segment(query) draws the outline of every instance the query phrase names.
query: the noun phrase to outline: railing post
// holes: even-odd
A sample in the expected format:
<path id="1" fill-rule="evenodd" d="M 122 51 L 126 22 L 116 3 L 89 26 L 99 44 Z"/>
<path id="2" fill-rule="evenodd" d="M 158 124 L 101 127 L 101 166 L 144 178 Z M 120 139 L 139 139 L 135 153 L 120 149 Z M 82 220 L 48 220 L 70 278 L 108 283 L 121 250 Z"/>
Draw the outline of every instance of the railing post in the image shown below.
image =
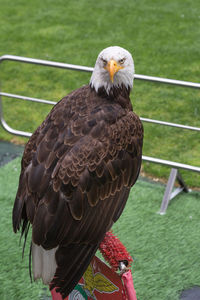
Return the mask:
<path id="1" fill-rule="evenodd" d="M 160 215 L 164 215 L 165 214 L 170 201 L 171 200 L 176 196 L 183 191 L 185 192 L 189 192 L 189 190 L 186 185 L 179 172 L 178 169 L 172 168 L 170 173 L 163 198 L 160 209 Z M 176 178 L 180 185 L 180 187 L 176 188 L 172 193 L 172 191 L 176 180 Z"/>

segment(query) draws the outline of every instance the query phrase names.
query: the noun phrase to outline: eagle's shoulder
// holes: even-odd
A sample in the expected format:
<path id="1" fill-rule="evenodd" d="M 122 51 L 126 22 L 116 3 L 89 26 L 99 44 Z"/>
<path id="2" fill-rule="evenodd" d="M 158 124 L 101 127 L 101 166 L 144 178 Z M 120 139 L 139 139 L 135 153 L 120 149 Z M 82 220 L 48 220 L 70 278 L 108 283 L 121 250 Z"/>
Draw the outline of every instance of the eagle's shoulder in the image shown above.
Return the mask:
<path id="1" fill-rule="evenodd" d="M 57 136 L 59 131 L 69 122 L 72 117 L 76 118 L 79 111 L 78 107 L 84 109 L 82 104 L 82 100 L 86 98 L 89 90 L 89 85 L 85 85 L 85 86 L 73 91 L 66 96 L 61 99 L 51 110 L 44 121 L 41 124 L 34 132 L 29 140 L 25 146 L 22 161 L 22 170 L 27 167 L 32 159 L 35 152 L 37 148 L 44 139 L 48 140 L 50 138 L 53 144 Z"/>

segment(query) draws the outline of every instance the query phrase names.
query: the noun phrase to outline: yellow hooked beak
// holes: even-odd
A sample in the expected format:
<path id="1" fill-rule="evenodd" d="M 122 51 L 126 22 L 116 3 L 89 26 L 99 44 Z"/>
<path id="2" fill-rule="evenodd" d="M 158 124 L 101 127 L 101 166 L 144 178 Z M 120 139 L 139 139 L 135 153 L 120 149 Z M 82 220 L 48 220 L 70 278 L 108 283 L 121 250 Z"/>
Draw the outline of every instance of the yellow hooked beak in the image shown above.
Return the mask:
<path id="1" fill-rule="evenodd" d="M 109 72 L 110 78 L 110 79 L 112 82 L 113 84 L 114 78 L 115 73 L 116 73 L 121 69 L 123 69 L 123 67 L 118 64 L 115 60 L 110 60 L 104 68 Z"/>

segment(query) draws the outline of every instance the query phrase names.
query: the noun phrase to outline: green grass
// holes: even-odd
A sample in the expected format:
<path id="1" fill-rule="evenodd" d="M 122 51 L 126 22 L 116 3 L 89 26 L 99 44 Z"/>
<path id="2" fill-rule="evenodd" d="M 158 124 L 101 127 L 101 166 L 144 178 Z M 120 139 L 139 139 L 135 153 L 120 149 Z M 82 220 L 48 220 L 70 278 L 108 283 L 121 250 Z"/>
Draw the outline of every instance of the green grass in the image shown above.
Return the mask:
<path id="1" fill-rule="evenodd" d="M 0 0 L 0 26 L 1 30 L 0 39 L 0 55 L 11 54 L 83 65 L 94 66 L 97 54 L 104 48 L 111 45 L 119 45 L 128 49 L 133 55 L 135 63 L 136 73 L 199 82 L 200 14 L 200 0 L 189 0 L 183 1 L 177 0 L 161 1 L 133 0 L 117 1 L 102 0 L 98 2 L 90 0 L 74 1 L 31 0 L 27 2 L 23 0 L 15 1 L 14 5 L 9 1 Z M 0 67 L 0 77 L 2 91 L 57 101 L 72 90 L 77 88 L 89 82 L 90 74 L 83 73 L 4 61 Z M 195 126 L 200 126 L 200 91 L 184 88 L 135 81 L 134 89 L 131 95 L 134 109 L 140 116 Z M 145 129 L 144 150 L 144 155 L 152 156 L 184 163 L 200 166 L 199 151 L 199 133 L 195 132 L 159 126 L 144 124 Z M 3 106 L 7 123 L 13 127 L 22 130 L 32 132 L 42 122 L 49 110 L 49 106 L 30 103 L 3 97 Z M 166 179 L 169 173 L 169 169 L 158 165 L 145 163 L 142 168 L 147 174 Z M 185 180 L 189 186 L 200 186 L 200 176 L 194 173 L 183 172 Z M 26 140 L 15 137 L 0 129 L 0 139 L 25 142 Z"/>
<path id="2" fill-rule="evenodd" d="M 134 283 L 138 300 L 178 300 L 181 290 L 200 284 L 199 260 L 200 262 L 199 241 L 200 221 L 199 223 L 200 196 L 200 192 L 192 192 L 188 194 L 183 193 L 173 200 L 169 206 L 166 215 L 160 216 L 158 213 L 164 191 L 164 186 L 159 184 L 155 184 L 140 179 L 132 190 L 126 207 L 119 221 L 114 225 L 113 230 L 127 248 L 134 260 L 132 268 Z M 20 168 L 20 159 L 18 158 L 0 169 L 0 217 L 1 223 L 0 242 L 0 295 L 2 300 L 26 300 L 30 299 L 35 300 L 43 299 L 47 292 L 42 284 L 30 283 L 28 267 L 28 248 L 27 246 L 24 260 L 22 261 L 21 255 L 22 247 L 19 247 L 19 234 L 15 235 L 12 231 L 11 218 L 12 208 L 17 187 Z"/>

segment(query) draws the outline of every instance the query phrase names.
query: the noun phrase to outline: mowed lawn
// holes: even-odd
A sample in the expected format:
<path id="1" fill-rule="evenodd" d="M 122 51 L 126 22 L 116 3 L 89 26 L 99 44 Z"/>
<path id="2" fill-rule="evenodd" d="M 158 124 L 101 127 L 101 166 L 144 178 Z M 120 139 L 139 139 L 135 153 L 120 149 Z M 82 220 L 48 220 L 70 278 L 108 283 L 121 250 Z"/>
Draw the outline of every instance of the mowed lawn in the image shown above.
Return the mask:
<path id="1" fill-rule="evenodd" d="M 166 215 L 161 216 L 158 213 L 164 191 L 164 186 L 160 184 L 151 183 L 140 178 L 132 190 L 125 209 L 118 222 L 114 225 L 113 229 L 114 233 L 118 236 L 132 256 L 134 261 L 132 265 L 133 278 L 138 300 L 178 300 L 182 290 L 200 284 L 199 260 L 200 262 L 199 240 L 200 224 L 199 220 L 200 202 L 200 193 L 194 191 L 188 194 L 183 193 L 170 203 Z M 12 209 L 16 193 L 20 168 L 20 157 L 0 168 L 0 218 L 1 222 L 0 241 L 0 300 L 47 300 L 48 288 L 40 283 L 31 283 L 29 278 L 28 261 L 30 233 L 27 243 L 24 260 L 21 257 L 23 241 L 19 247 L 20 234 L 14 234 L 12 230 Z"/>
<path id="2" fill-rule="evenodd" d="M 119 45 L 128 49 L 134 56 L 136 73 L 170 78 L 189 81 L 199 82 L 200 58 L 199 50 L 200 46 L 200 0 L 189 0 L 183 1 L 177 0 L 161 1 L 133 0 L 116 1 L 104 0 L 99 1 L 85 0 L 78 1 L 70 0 L 46 1 L 32 0 L 28 1 L 22 0 L 13 2 L 0 0 L 0 55 L 9 54 L 63 62 L 81 65 L 93 66 L 99 52 L 104 48 L 111 45 Z M 4 61 L 0 66 L 1 91 L 57 101 L 71 91 L 83 85 L 88 83 L 91 74 Z M 134 109 L 140 116 L 195 126 L 200 126 L 200 90 L 163 85 L 136 80 L 131 97 Z M 200 153 L 199 133 L 195 132 L 148 124 L 144 124 L 145 129 L 144 148 L 144 155 L 200 166 L 199 151 Z M 40 105 L 3 97 L 4 116 L 8 124 L 15 128 L 26 131 L 33 132 L 50 110 L 50 106 Z M 145 163 L 142 170 L 156 177 L 167 179 L 170 169 L 158 165 Z M 194 173 L 182 172 L 185 180 L 189 186 L 200 186 L 200 176 Z M 0 128 L 0 139 L 23 143 L 27 140 L 12 136 Z"/>

